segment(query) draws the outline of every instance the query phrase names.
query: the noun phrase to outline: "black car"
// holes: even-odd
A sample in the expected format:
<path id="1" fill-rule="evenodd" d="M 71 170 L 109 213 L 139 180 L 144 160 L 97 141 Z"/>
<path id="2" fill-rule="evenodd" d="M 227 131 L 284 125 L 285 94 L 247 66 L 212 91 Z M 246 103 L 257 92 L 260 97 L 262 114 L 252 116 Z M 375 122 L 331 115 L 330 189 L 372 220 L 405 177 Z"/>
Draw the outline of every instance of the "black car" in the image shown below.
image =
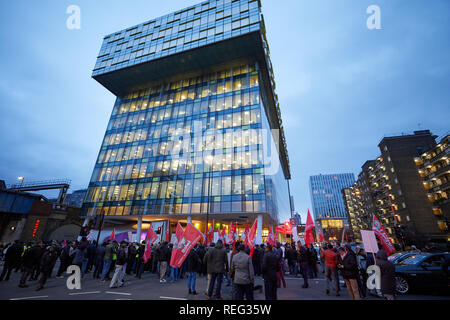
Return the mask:
<path id="1" fill-rule="evenodd" d="M 430 292 L 439 291 L 449 293 L 449 270 L 450 253 L 418 253 L 400 262 L 395 264 L 396 276 L 396 288 L 398 293 L 403 294 L 409 293 L 412 290 L 418 290 L 423 289 Z"/>
<path id="2" fill-rule="evenodd" d="M 418 251 L 414 252 L 403 252 L 395 253 L 392 255 L 388 257 L 388 260 L 395 264 L 401 263 L 404 260 L 414 255 L 420 254 L 420 252 L 416 252 Z"/>

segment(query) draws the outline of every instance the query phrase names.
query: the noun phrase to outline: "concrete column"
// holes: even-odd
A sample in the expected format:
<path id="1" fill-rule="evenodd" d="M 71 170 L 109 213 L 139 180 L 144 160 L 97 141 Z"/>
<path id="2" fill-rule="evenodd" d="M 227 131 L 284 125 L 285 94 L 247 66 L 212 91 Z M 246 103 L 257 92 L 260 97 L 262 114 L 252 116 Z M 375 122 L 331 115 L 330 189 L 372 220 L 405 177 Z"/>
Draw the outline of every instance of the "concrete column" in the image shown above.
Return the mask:
<path id="1" fill-rule="evenodd" d="M 256 239 L 255 244 L 261 245 L 262 243 L 262 239 L 263 221 L 263 215 L 261 214 L 260 213 L 257 217 L 257 228 Z"/>
<path id="2" fill-rule="evenodd" d="M 142 216 L 140 216 L 138 217 L 137 226 L 137 236 L 136 238 L 138 243 L 141 243 L 141 239 L 140 236 L 141 238 L 142 226 Z"/>

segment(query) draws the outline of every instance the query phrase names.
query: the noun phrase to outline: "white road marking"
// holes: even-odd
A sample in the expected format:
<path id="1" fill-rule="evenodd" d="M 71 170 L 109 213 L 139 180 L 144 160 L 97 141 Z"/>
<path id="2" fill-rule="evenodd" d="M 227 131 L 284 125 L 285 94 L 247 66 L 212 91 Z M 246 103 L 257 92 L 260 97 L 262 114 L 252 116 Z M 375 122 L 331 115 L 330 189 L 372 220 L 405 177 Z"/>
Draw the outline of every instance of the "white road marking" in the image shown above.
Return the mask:
<path id="1" fill-rule="evenodd" d="M 160 296 L 160 299 L 164 299 L 179 300 L 189 300 L 184 298 L 179 298 L 171 297 Z"/>
<path id="2" fill-rule="evenodd" d="M 132 299 L 114 299 L 117 300 L 134 300 Z"/>
<path id="3" fill-rule="evenodd" d="M 31 297 L 17 298 L 9 299 L 12 300 L 21 300 L 32 299 L 47 298 L 49 297 L 47 296 L 34 296 L 36 297 Z"/>
<path id="4" fill-rule="evenodd" d="M 112 292 L 106 291 L 106 293 L 110 294 L 125 295 L 131 295 L 131 293 L 126 293 L 116 292 Z"/>
<path id="5" fill-rule="evenodd" d="M 69 293 L 69 295 L 77 295 L 92 294 L 101 293 L 101 291 L 95 291 L 93 292 L 87 292 L 73 293 Z"/>

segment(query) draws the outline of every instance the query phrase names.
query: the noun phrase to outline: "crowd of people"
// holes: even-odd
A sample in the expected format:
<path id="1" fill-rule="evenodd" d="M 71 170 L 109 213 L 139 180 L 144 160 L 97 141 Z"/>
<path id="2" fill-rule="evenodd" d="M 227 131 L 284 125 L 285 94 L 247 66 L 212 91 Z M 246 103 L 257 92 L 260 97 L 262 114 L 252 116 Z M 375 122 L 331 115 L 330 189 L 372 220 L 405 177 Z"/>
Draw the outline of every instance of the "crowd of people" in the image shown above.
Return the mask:
<path id="1" fill-rule="evenodd" d="M 173 245 L 166 242 L 159 243 L 152 246 L 150 260 L 144 262 L 145 242 L 140 243 L 123 241 L 107 240 L 101 244 L 83 238 L 79 241 L 24 243 L 16 241 L 0 251 L 4 254 L 4 266 L 0 277 L 0 281 L 9 281 L 12 272 L 21 272 L 19 287 L 26 288 L 29 281 L 39 281 L 36 290 L 42 290 L 47 280 L 55 270 L 57 278 L 63 278 L 69 265 L 76 265 L 80 268 L 82 277 L 91 272 L 93 278 L 109 284 L 110 289 L 124 286 L 126 275 L 131 275 L 140 280 L 144 272 L 155 274 L 160 283 L 173 282 L 186 278 L 188 293 L 197 296 L 196 277 L 206 277 L 207 283 L 204 293 L 208 299 L 222 300 L 222 282 L 226 280 L 226 286 L 232 286 L 232 300 L 254 300 L 253 294 L 255 290 L 263 291 L 262 286 L 255 286 L 255 277 L 262 277 L 264 281 L 264 291 L 266 300 L 277 300 L 277 289 L 286 286 L 285 274 L 303 278 L 302 288 L 306 289 L 310 286 L 308 280 L 318 278 L 320 264 L 326 280 L 326 296 L 333 290 L 336 296 L 340 296 L 340 278 L 343 279 L 351 299 L 358 300 L 370 294 L 383 296 L 387 299 L 395 299 L 395 267 L 387 258 L 386 252 L 382 249 L 376 255 L 376 264 L 381 268 L 381 291 L 368 292 L 366 285 L 368 266 L 375 264 L 375 260 L 372 254 L 366 254 L 363 248 L 357 247 L 355 252 L 349 244 L 343 245 L 338 244 L 324 243 L 322 247 L 316 248 L 312 244 L 308 247 L 299 243 L 285 244 L 277 243 L 275 247 L 269 244 L 256 245 L 252 250 L 239 241 L 232 244 L 225 244 L 220 240 L 207 245 L 198 244 L 193 248 L 180 268 L 170 267 Z M 59 258 L 59 267 L 55 269 L 56 263 Z"/>

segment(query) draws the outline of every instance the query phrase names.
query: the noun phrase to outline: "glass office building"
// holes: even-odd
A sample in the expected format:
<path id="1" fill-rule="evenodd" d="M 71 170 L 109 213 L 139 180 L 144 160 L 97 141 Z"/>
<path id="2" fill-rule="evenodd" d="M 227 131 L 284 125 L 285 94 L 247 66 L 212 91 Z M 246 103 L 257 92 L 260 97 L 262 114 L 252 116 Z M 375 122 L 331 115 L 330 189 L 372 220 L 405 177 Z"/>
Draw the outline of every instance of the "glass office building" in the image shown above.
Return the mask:
<path id="1" fill-rule="evenodd" d="M 348 188 L 354 184 L 355 178 L 353 173 L 345 173 L 343 174 L 316 175 L 310 177 L 310 192 L 315 220 L 321 226 L 325 236 L 337 240 L 341 240 L 341 236 L 343 228 L 349 229 L 349 221 L 343 196 L 341 189 Z"/>
<path id="2" fill-rule="evenodd" d="M 208 212 L 209 218 L 227 225 L 230 221 L 246 222 L 260 217 L 266 227 L 290 216 L 289 197 L 287 181 L 290 177 L 289 163 L 273 73 L 260 2 L 245 0 L 221 0 L 202 3 L 112 34 L 105 37 L 93 74 L 94 78 L 117 97 L 83 205 L 83 216 L 88 217 L 103 214 L 109 218 L 136 221 L 136 217 L 143 217 L 148 221 L 162 220 L 179 221 L 190 219 L 203 227 Z"/>

